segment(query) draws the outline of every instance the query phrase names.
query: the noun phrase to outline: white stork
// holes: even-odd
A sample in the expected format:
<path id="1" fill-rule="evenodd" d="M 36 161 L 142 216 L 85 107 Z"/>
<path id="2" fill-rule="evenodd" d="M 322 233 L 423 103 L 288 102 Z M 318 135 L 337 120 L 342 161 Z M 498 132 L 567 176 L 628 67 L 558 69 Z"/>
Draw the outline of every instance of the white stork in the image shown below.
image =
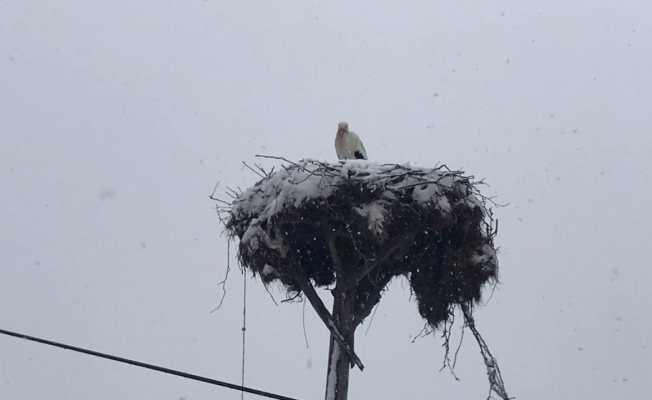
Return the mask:
<path id="1" fill-rule="evenodd" d="M 335 146 L 337 155 L 340 160 L 349 159 L 367 159 L 367 153 L 363 144 L 358 135 L 351 131 L 349 131 L 348 122 L 338 122 L 338 128 L 335 140 Z"/>

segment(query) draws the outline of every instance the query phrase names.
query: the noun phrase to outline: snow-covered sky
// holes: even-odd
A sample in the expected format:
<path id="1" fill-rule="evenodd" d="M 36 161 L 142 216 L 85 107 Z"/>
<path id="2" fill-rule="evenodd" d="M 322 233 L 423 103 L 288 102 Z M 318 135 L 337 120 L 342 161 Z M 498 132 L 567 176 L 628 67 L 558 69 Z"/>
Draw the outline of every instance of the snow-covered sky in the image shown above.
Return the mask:
<path id="1" fill-rule="evenodd" d="M 441 162 L 488 179 L 490 193 L 509 206 L 498 209 L 501 283 L 488 305 L 477 310 L 478 325 L 500 362 L 510 394 L 526 400 L 640 398 L 649 393 L 652 350 L 650 240 L 652 236 L 652 134 L 652 40 L 651 6 L 645 1 L 382 1 L 159 1 L 0 1 L 0 327 L 37 335 L 235 382 L 240 378 L 242 275 L 232 269 L 223 309 L 211 314 L 219 298 L 218 282 L 225 273 L 227 244 L 207 196 L 213 185 L 248 187 L 257 178 L 240 164 L 257 153 L 335 159 L 333 143 L 337 120 L 345 120 L 363 137 L 371 159 L 428 166 Z M 441 368 L 441 341 L 436 335 L 410 343 L 422 324 L 404 281 L 395 281 L 378 309 L 371 330 L 366 323 L 358 332 L 356 346 L 368 369 L 352 372 L 351 399 L 484 399 L 487 391 L 485 372 L 475 344 L 468 334 L 458 364 L 459 382 Z M 239 399 L 238 393 L 0 336 L 0 399 Z M 275 305 L 257 281 L 248 281 L 247 385 L 304 399 L 323 397 L 328 335 L 309 307 L 304 312 L 309 348 L 305 347 L 302 304 Z"/>

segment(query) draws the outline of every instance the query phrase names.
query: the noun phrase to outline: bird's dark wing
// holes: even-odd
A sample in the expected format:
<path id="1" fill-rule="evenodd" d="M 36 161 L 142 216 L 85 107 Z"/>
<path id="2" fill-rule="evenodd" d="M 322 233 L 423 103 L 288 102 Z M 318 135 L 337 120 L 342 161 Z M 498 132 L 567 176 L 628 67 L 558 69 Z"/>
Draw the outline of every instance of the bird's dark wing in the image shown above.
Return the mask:
<path id="1" fill-rule="evenodd" d="M 355 159 L 366 159 L 363 154 L 359 151 L 355 151 L 354 154 Z"/>

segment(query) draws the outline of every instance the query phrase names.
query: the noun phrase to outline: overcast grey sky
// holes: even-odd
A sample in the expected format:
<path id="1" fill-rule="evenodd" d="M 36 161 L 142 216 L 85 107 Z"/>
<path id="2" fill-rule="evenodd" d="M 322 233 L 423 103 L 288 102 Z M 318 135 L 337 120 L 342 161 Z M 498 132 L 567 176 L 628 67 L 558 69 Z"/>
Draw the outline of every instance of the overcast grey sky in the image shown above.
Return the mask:
<path id="1" fill-rule="evenodd" d="M 242 277 L 233 271 L 223 309 L 213 314 L 226 261 L 226 243 L 207 196 L 213 184 L 248 186 L 256 178 L 239 164 L 257 153 L 335 159 L 333 140 L 337 121 L 344 119 L 363 137 L 371 159 L 428 166 L 443 162 L 489 180 L 488 192 L 510 206 L 498 210 L 501 283 L 489 304 L 476 310 L 479 326 L 500 362 L 510 393 L 521 399 L 593 399 L 642 398 L 650 392 L 652 353 L 650 239 L 652 235 L 651 134 L 652 8 L 645 1 L 358 1 L 80 1 L 0 0 L 0 326 L 232 381 L 239 381 Z M 404 282 L 396 281 L 382 302 L 369 334 L 360 329 L 356 346 L 368 369 L 352 373 L 352 399 L 484 399 L 488 387 L 478 348 L 468 335 L 457 367 L 460 383 L 439 369 L 443 355 L 437 336 L 409 343 L 422 324 Z M 240 394 L 0 336 L 0 399 L 238 399 Z M 305 310 L 310 349 L 304 346 L 301 304 L 275 306 L 257 281 L 249 284 L 247 384 L 307 400 L 323 397 L 328 337 L 311 309 Z"/>

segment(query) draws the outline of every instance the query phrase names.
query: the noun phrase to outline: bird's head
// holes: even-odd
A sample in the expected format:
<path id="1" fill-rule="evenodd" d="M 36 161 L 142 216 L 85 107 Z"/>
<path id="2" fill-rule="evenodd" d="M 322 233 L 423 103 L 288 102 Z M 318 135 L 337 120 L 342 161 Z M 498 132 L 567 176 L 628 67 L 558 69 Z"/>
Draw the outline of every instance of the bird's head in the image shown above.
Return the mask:
<path id="1" fill-rule="evenodd" d="M 338 123 L 338 132 L 348 132 L 349 127 L 347 122 L 346 122 L 343 121 Z"/>

